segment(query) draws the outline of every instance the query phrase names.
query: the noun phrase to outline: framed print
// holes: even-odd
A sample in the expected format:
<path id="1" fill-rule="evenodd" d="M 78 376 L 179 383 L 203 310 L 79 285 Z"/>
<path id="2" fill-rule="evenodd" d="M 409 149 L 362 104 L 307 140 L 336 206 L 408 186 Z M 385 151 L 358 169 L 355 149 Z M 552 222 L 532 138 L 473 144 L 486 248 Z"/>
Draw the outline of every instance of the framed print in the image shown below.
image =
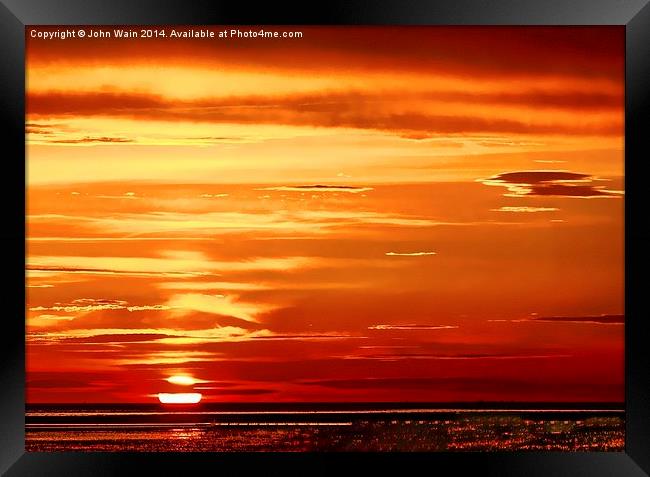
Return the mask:
<path id="1" fill-rule="evenodd" d="M 465 1 L 451 5 L 384 1 L 374 4 L 331 2 L 316 9 L 181 2 L 5 2 L 2 8 L 2 99 L 10 175 L 5 196 L 7 267 L 2 466 L 7 475 L 75 475 L 194 472 L 200 466 L 238 473 L 263 469 L 304 475 L 316 468 L 336 472 L 361 464 L 367 473 L 428 467 L 496 475 L 646 475 L 648 471 L 648 363 L 642 283 L 647 264 L 648 230 L 640 201 L 644 185 L 650 9 L 643 1 L 549 4 Z"/>

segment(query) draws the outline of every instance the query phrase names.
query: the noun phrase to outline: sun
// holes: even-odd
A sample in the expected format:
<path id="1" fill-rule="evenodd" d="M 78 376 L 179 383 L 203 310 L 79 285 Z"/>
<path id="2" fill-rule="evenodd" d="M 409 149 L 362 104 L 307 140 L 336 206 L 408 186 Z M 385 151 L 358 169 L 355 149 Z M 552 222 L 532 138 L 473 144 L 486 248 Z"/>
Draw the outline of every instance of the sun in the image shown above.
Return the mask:
<path id="1" fill-rule="evenodd" d="M 172 384 L 183 385 L 188 386 L 196 384 L 198 381 L 191 376 L 185 375 L 175 375 L 167 378 L 166 381 Z"/>
<path id="2" fill-rule="evenodd" d="M 159 401 L 164 404 L 195 404 L 200 402 L 202 398 L 202 393 L 159 393 L 158 396 Z"/>

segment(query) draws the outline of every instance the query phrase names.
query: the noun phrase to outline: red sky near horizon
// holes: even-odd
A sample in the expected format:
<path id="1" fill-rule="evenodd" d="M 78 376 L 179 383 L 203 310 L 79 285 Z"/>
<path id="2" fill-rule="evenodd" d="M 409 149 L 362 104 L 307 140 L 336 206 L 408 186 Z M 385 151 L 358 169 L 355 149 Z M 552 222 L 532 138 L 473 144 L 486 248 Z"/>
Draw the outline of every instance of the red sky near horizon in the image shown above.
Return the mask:
<path id="1" fill-rule="evenodd" d="M 277 31 L 303 31 L 299 39 L 33 39 L 27 26 L 27 336 L 27 403 L 155 402 L 159 392 L 201 392 L 204 402 L 460 401 L 622 402 L 624 398 L 624 150 L 624 31 L 623 27 L 279 27 Z M 194 377 L 194 386 L 171 384 L 166 379 L 177 374 Z"/>

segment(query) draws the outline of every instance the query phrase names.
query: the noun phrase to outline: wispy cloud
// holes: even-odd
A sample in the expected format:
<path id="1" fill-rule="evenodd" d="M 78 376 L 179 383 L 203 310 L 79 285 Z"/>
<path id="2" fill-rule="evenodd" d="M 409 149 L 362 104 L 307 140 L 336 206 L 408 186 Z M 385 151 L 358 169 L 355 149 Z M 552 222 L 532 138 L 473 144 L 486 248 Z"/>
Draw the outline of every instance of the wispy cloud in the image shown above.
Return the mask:
<path id="1" fill-rule="evenodd" d="M 387 354 L 351 355 L 343 357 L 343 359 L 352 360 L 372 360 L 393 362 L 397 361 L 416 360 L 448 361 L 463 360 L 473 360 L 477 361 L 484 360 L 542 360 L 551 359 L 570 358 L 574 355 L 568 354 L 482 354 L 444 355 L 425 353 L 391 353 Z"/>
<path id="2" fill-rule="evenodd" d="M 598 185 L 599 178 L 588 174 L 556 170 L 532 170 L 503 173 L 481 180 L 482 184 L 506 187 L 509 193 L 503 195 L 513 197 L 536 196 L 547 196 L 589 198 L 619 198 L 623 195 L 623 191 L 606 190 L 605 186 Z"/>
<path id="3" fill-rule="evenodd" d="M 255 190 L 274 191 L 303 192 L 335 192 L 358 193 L 375 190 L 371 187 L 346 186 L 344 185 L 302 185 L 298 186 L 280 186 L 261 188 Z"/>
<path id="4" fill-rule="evenodd" d="M 444 114 L 439 114 L 435 106 L 454 98 L 458 101 L 474 104 L 481 101 L 485 105 L 530 107 L 532 102 L 545 105 L 554 100 L 556 107 L 562 107 L 575 115 L 582 113 L 589 102 L 600 108 L 608 101 L 610 113 L 620 107 L 620 97 L 597 95 L 577 107 L 567 108 L 568 103 L 579 95 L 574 92 L 559 95 L 521 94 L 517 97 L 503 92 L 497 95 L 450 92 L 443 94 L 422 91 L 409 95 L 403 91 L 372 93 L 355 90 L 267 96 L 215 97 L 203 97 L 185 100 L 134 91 L 32 91 L 28 94 L 27 111 L 30 118 L 105 117 L 163 121 L 188 121 L 216 124 L 262 124 L 339 128 L 380 131 L 408 138 L 428 138 L 443 134 L 482 133 L 575 135 L 618 135 L 623 131 L 620 117 L 611 114 L 605 122 L 531 120 L 529 115 L 526 121 L 514 115 L 500 118 L 463 114 L 463 109 L 447 107 Z M 407 110 L 398 100 L 406 101 L 409 96 L 411 101 Z"/>
<path id="5" fill-rule="evenodd" d="M 133 192 L 127 192 L 121 195 L 97 195 L 93 197 L 104 199 L 115 199 L 119 200 L 130 199 L 141 199 L 141 197 L 139 197 Z"/>
<path id="6" fill-rule="evenodd" d="M 46 333 L 39 331 L 31 331 L 26 338 L 32 345 L 45 345 L 49 346 L 53 344 L 63 345 L 98 344 L 108 345 L 117 344 L 140 343 L 181 346 L 249 341 L 291 341 L 300 342 L 354 340 L 363 340 L 368 338 L 357 334 L 336 331 L 316 333 L 301 332 L 293 333 L 277 333 L 265 328 L 251 330 L 237 326 L 219 326 L 214 328 L 196 329 L 156 328 L 98 328 L 90 329 L 84 328 L 70 329 L 62 331 L 50 330 Z M 111 359 L 110 355 L 105 359 Z"/>
<path id="7" fill-rule="evenodd" d="M 162 311 L 171 309 L 171 307 L 164 305 L 157 304 L 155 305 L 138 305 L 128 306 L 126 309 L 129 311 Z"/>
<path id="8" fill-rule="evenodd" d="M 196 281 L 186 280 L 188 281 L 168 282 L 163 282 L 158 285 L 159 288 L 167 290 L 183 290 L 200 291 L 204 290 L 225 291 L 249 291 L 272 290 L 315 290 L 332 289 L 337 290 L 355 288 L 363 288 L 370 285 L 366 282 L 356 282 L 352 283 L 338 282 L 321 282 L 307 283 L 293 282 L 289 283 L 279 282 L 249 283 L 251 282 Z"/>
<path id="9" fill-rule="evenodd" d="M 268 335 L 255 336 L 254 340 L 271 340 L 294 341 L 331 340 L 365 339 L 368 337 L 348 333 L 334 332 L 324 332 L 322 333 L 275 333 Z"/>
<path id="10" fill-rule="evenodd" d="M 89 299 L 86 298 L 82 299 L 77 299 L 68 304 L 57 303 L 49 307 L 43 306 L 30 307 L 30 311 L 62 311 L 67 313 L 76 312 L 86 312 L 106 310 L 117 310 L 126 309 L 127 302 L 122 300 Z"/>
<path id="11" fill-rule="evenodd" d="M 417 324 L 377 324 L 368 327 L 369 330 L 401 330 L 405 331 L 418 330 L 435 330 L 452 329 L 456 329 L 460 326 L 452 325 L 439 325 Z"/>
<path id="12" fill-rule="evenodd" d="M 256 316 L 264 312 L 272 310 L 274 307 L 267 305 L 239 302 L 235 297 L 219 295 L 210 295 L 195 293 L 175 295 L 170 298 L 168 302 L 168 306 L 180 312 L 197 311 L 201 312 L 233 317 L 252 322 L 258 322 Z"/>
<path id="13" fill-rule="evenodd" d="M 218 282 L 190 281 L 183 281 L 179 282 L 164 282 L 159 284 L 158 287 L 162 289 L 175 290 L 206 290 L 243 291 L 264 290 L 273 288 L 272 286 L 255 283 L 229 282 L 217 281 Z"/>
<path id="14" fill-rule="evenodd" d="M 215 353 L 198 351 L 184 350 L 166 350 L 144 353 L 134 353 L 130 356 L 128 352 L 123 353 L 121 358 L 113 359 L 113 362 L 118 365 L 137 365 L 141 364 L 145 365 L 178 364 L 197 362 L 212 361 L 215 357 Z"/>
<path id="15" fill-rule="evenodd" d="M 29 326 L 51 326 L 56 325 L 56 321 L 71 321 L 75 319 L 75 316 L 65 315 L 42 314 L 28 320 Z"/>
<path id="16" fill-rule="evenodd" d="M 625 324 L 625 315 L 611 315 L 603 314 L 605 315 L 581 316 L 560 316 L 536 317 L 529 319 L 532 321 L 548 322 L 567 323 L 579 323 L 602 324 Z"/>
<path id="17" fill-rule="evenodd" d="M 491 211 L 501 212 L 522 213 L 552 212 L 559 211 L 560 209 L 553 207 L 542 207 L 522 206 L 518 207 L 512 206 L 503 206 L 496 209 L 491 209 Z"/>
<path id="18" fill-rule="evenodd" d="M 31 265 L 27 265 L 26 270 L 27 275 L 32 278 L 51 278 L 63 275 L 107 275 L 143 277 L 185 278 L 190 278 L 203 275 L 213 275 L 206 272 L 159 272 L 119 270 L 91 268 L 47 266 Z"/>
<path id="19" fill-rule="evenodd" d="M 101 143 L 130 143 L 135 142 L 131 139 L 122 137 L 111 137 L 101 136 L 99 137 L 89 136 L 78 138 L 52 139 L 45 140 L 47 143 L 54 144 L 62 144 L 71 145 L 69 144 L 87 145 Z"/>
<path id="20" fill-rule="evenodd" d="M 29 308 L 30 311 L 53 311 L 71 313 L 87 313 L 96 311 L 117 310 L 126 310 L 130 312 L 135 311 L 157 311 L 170 310 L 169 306 L 157 304 L 155 305 L 128 305 L 127 301 L 121 300 L 101 299 L 83 298 L 81 299 L 76 299 L 67 304 L 57 303 L 51 306 L 37 306 Z"/>
<path id="21" fill-rule="evenodd" d="M 84 342 L 92 342 L 99 337 L 104 337 L 103 342 L 107 341 L 106 337 L 111 337 L 117 342 L 125 336 L 130 337 L 144 336 L 147 341 L 154 340 L 161 343 L 174 344 L 184 344 L 183 339 L 192 339 L 198 342 L 209 342 L 249 340 L 259 336 L 272 335 L 271 331 L 265 329 L 259 330 L 248 330 L 240 327 L 230 326 L 224 326 L 204 329 L 184 330 L 172 328 L 97 328 L 89 329 L 83 328 L 61 331 L 49 331 L 45 336 L 38 333 L 31 333 L 26 337 L 30 341 L 43 341 L 45 338 L 46 342 L 73 340 L 78 343 L 82 338 Z"/>
<path id="22" fill-rule="evenodd" d="M 193 294 L 173 295 L 166 304 L 142 305 L 129 305 L 126 300 L 92 299 L 88 298 L 76 299 L 68 303 L 56 303 L 51 306 L 33 306 L 28 309 L 33 312 L 46 311 L 82 314 L 100 311 L 108 311 L 125 310 L 129 312 L 148 311 L 164 311 L 173 310 L 173 315 L 184 314 L 194 311 L 234 317 L 247 321 L 256 322 L 255 315 L 273 308 L 266 305 L 244 303 L 237 301 L 236 297 L 217 295 Z M 58 315 L 40 315 L 40 319 L 44 316 L 54 319 L 58 319 Z"/>
<path id="23" fill-rule="evenodd" d="M 223 271 L 276 270 L 286 270 L 309 265 L 312 260 L 307 257 L 255 258 L 234 261 L 216 261 L 202 253 L 191 251 L 169 251 L 161 253 L 159 257 L 122 257 L 100 256 L 48 256 L 36 255 L 28 257 L 28 268 L 33 270 L 72 273 L 77 272 L 81 273 L 144 274 L 179 274 L 189 276 L 195 275 L 218 274 Z"/>
<path id="24" fill-rule="evenodd" d="M 398 256 L 411 257 L 424 256 L 435 255 L 438 253 L 431 251 L 421 251 L 417 252 L 386 252 L 385 255 L 388 256 Z"/>
<path id="25" fill-rule="evenodd" d="M 272 210 L 258 213 L 240 212 L 202 212 L 192 213 L 170 212 L 145 212 L 137 214 L 122 214 L 98 217 L 46 214 L 28 216 L 29 223 L 42 223 L 73 224 L 92 233 L 98 232 L 116 234 L 125 234 L 129 237 L 136 237 L 140 235 L 163 234 L 185 236 L 190 232 L 197 236 L 212 236 L 217 233 L 223 234 L 236 232 L 257 231 L 282 234 L 293 234 L 297 232 L 319 234 L 327 233 L 330 228 L 351 227 L 369 224 L 381 226 L 426 227 L 440 225 L 465 225 L 437 221 L 428 217 L 386 213 L 372 211 L 312 210 Z"/>

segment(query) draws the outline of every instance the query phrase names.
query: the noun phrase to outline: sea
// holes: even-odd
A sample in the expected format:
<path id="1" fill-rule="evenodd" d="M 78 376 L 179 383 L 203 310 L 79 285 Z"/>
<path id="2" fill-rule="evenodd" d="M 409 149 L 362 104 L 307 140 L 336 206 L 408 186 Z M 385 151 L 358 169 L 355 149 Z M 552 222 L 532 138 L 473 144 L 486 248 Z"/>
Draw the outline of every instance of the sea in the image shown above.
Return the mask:
<path id="1" fill-rule="evenodd" d="M 449 405 L 373 403 L 325 404 L 302 403 L 232 404 L 204 403 L 192 406 L 182 405 L 102 404 L 28 405 L 26 409 L 26 451 L 31 452 L 157 452 L 400 452 L 471 451 L 624 451 L 625 433 L 625 411 L 617 404 L 590 405 L 488 404 Z"/>

